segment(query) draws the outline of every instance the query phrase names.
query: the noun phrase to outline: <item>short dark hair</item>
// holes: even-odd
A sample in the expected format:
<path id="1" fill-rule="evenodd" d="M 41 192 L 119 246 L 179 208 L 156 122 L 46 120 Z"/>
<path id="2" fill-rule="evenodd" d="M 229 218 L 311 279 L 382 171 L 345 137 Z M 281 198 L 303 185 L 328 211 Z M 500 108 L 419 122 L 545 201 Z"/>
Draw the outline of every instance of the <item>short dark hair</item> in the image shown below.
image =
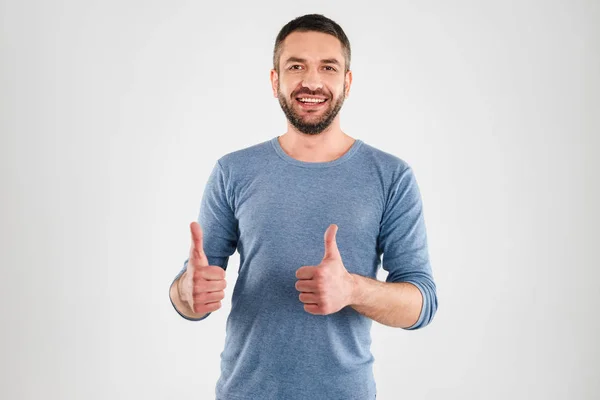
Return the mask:
<path id="1" fill-rule="evenodd" d="M 337 38 L 341 43 L 345 61 L 345 72 L 348 72 L 350 68 L 351 52 L 350 43 L 343 29 L 334 21 L 320 14 L 308 14 L 296 18 L 287 23 L 280 31 L 276 38 L 273 56 L 273 65 L 275 70 L 279 73 L 279 62 L 282 50 L 282 45 L 285 38 L 293 32 L 298 31 L 300 32 L 313 31 L 329 34 Z"/>

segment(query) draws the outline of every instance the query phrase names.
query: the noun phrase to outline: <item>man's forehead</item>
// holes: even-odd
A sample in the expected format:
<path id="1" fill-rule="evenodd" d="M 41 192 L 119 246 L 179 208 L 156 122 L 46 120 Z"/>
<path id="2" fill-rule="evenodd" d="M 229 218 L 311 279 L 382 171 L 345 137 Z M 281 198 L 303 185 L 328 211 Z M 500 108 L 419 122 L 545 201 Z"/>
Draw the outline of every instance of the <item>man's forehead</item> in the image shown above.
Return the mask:
<path id="1" fill-rule="evenodd" d="M 343 60 L 342 47 L 340 41 L 335 37 L 331 35 L 319 32 L 294 32 L 287 36 L 283 43 L 281 57 L 282 63 L 292 57 L 309 61 L 324 60 L 337 60 L 340 64 Z"/>

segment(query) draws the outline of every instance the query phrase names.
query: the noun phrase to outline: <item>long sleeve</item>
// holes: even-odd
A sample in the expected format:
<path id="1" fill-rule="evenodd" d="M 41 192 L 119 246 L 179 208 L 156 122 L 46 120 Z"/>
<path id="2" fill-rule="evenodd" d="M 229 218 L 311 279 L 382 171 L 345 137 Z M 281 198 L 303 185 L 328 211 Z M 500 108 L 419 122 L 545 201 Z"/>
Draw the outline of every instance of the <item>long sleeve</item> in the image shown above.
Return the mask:
<path id="1" fill-rule="evenodd" d="M 403 329 L 410 330 L 419 329 L 430 323 L 436 313 L 438 304 L 435 284 L 429 259 L 426 229 L 423 212 L 422 201 L 418 185 L 411 167 L 409 166 L 396 175 L 387 195 L 386 203 L 380 227 L 380 231 L 378 239 L 378 254 L 383 253 L 382 268 L 389 272 L 385 282 L 409 282 L 418 287 L 423 297 L 423 303 L 419 318 L 415 324 Z"/>
<path id="2" fill-rule="evenodd" d="M 238 222 L 235 217 L 229 180 L 221 163 L 217 161 L 212 170 L 204 190 L 197 220 L 203 230 L 203 248 L 210 265 L 217 265 L 226 270 L 230 256 L 235 252 L 239 237 Z M 187 269 L 188 257 L 184 262 L 182 268 L 173 280 L 177 280 Z M 191 319 L 178 312 L 183 317 L 188 320 L 199 321 L 205 319 L 210 313 L 199 319 Z"/>

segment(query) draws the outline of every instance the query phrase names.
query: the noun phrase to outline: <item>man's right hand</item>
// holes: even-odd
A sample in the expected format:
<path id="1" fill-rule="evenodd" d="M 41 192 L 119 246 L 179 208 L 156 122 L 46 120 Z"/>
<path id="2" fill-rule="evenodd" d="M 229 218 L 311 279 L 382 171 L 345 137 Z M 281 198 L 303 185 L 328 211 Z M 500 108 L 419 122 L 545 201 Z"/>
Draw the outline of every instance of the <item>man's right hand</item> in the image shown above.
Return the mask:
<path id="1" fill-rule="evenodd" d="M 203 249 L 203 235 L 201 227 L 198 222 L 193 221 L 190 226 L 192 242 L 186 271 L 181 275 L 178 285 L 179 295 L 182 302 L 188 305 L 188 306 L 193 313 L 204 314 L 218 310 L 221 306 L 221 300 L 225 297 L 224 290 L 226 286 L 225 274 L 225 270 L 219 266 L 209 266 L 208 261 Z"/>

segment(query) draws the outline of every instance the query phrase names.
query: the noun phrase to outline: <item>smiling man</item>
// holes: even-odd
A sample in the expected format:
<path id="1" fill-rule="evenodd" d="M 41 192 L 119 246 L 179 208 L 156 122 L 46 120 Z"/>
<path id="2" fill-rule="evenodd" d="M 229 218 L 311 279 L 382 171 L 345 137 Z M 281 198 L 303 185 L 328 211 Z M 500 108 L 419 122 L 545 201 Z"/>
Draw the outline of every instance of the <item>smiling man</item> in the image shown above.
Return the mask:
<path id="1" fill-rule="evenodd" d="M 342 132 L 339 113 L 352 84 L 350 43 L 340 25 L 318 13 L 298 17 L 284 26 L 276 38 L 271 79 L 272 90 L 288 120 L 287 132 L 261 143 L 226 154 L 217 160 L 204 190 L 198 220 L 190 225 L 192 240 L 190 255 L 170 286 L 170 298 L 177 312 L 186 319 L 201 321 L 220 308 L 226 284 L 225 273 L 229 258 L 238 248 L 240 256 L 239 275 L 233 291 L 231 311 L 227 319 L 225 347 L 221 355 L 221 374 L 216 387 L 217 400 L 343 399 L 372 400 L 376 397 L 370 329 L 373 321 L 406 330 L 422 329 L 432 321 L 437 309 L 437 294 L 430 264 L 421 196 L 412 168 L 401 159 Z M 375 279 L 380 266 L 389 273 L 384 283 Z"/>
<path id="2" fill-rule="evenodd" d="M 283 43 L 283 35 L 280 35 L 279 44 L 275 51 L 274 68 L 271 72 L 271 79 L 276 95 L 289 122 L 298 132 L 308 135 L 320 135 L 326 129 L 340 131 L 338 114 L 348 93 L 352 78 L 352 74 L 349 70 L 350 48 L 343 49 L 339 40 L 330 34 L 316 31 L 295 31 L 285 37 L 285 47 Z M 335 120 L 335 126 L 331 125 Z"/>

